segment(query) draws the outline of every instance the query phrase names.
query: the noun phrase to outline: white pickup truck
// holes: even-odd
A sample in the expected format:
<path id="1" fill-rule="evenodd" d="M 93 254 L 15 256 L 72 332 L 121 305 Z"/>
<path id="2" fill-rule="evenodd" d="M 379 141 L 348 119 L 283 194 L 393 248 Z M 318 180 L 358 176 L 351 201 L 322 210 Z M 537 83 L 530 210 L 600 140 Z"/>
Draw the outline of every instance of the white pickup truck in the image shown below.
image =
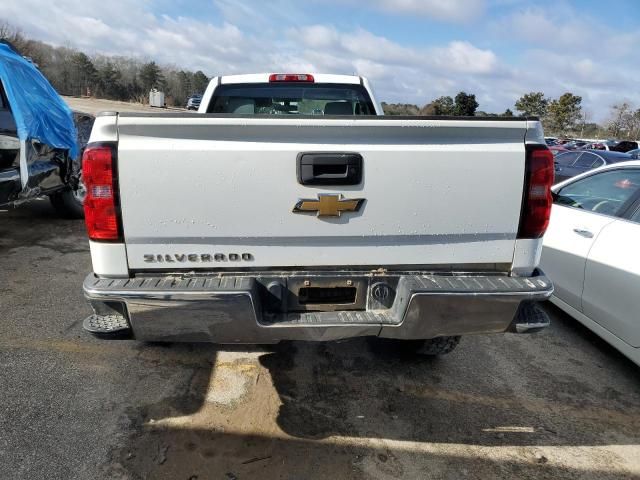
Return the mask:
<path id="1" fill-rule="evenodd" d="M 311 74 L 258 74 L 214 77 L 203 96 L 198 114 L 104 113 L 97 118 L 83 160 L 83 176 L 87 189 L 85 212 L 94 271 L 84 281 L 84 291 L 95 312 L 83 322 L 86 330 L 107 338 L 131 337 L 147 341 L 207 341 L 219 343 L 275 343 L 282 340 L 332 340 L 358 336 L 374 336 L 417 341 L 406 343 L 432 354 L 446 353 L 455 347 L 461 335 L 496 332 L 531 332 L 547 326 L 549 319 L 535 303 L 551 296 L 553 285 L 537 268 L 552 201 L 553 157 L 546 147 L 540 122 L 535 118 L 385 117 L 364 77 Z"/>

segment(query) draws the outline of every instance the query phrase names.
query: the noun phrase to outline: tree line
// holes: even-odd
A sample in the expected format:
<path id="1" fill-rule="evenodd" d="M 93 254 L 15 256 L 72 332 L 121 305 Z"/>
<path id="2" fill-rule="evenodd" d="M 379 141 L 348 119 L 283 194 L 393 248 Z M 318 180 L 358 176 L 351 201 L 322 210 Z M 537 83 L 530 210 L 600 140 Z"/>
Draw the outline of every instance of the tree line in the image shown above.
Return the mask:
<path id="1" fill-rule="evenodd" d="M 469 94 L 465 92 L 459 92 L 454 98 L 450 96 L 442 96 L 436 99 L 420 108 L 416 105 L 408 104 L 390 104 L 382 102 L 383 109 L 386 115 L 409 115 L 440 116 L 473 116 L 482 112 L 476 112 L 479 105 L 474 94 Z"/>
<path id="2" fill-rule="evenodd" d="M 521 96 L 514 104 L 514 109 L 519 115 L 538 117 L 543 123 L 545 134 L 564 137 L 599 138 L 610 137 L 618 139 L 629 139 L 636 140 L 640 138 L 640 108 L 635 108 L 627 102 L 611 105 L 609 119 L 603 126 L 589 120 L 590 114 L 583 109 L 581 97 L 568 92 L 555 99 L 546 97 L 543 92 L 530 92 Z M 428 103 L 421 108 L 413 104 L 397 104 L 382 103 L 385 114 L 389 115 L 470 116 L 514 116 L 513 112 L 510 108 L 499 114 L 477 110 L 478 106 L 475 95 L 460 91 L 454 98 L 447 96 L 442 96 Z"/>
<path id="3" fill-rule="evenodd" d="M 153 61 L 142 61 L 131 57 L 98 55 L 90 56 L 76 49 L 62 46 L 56 47 L 40 41 L 28 38 L 6 21 L 0 21 L 0 40 L 6 40 L 19 52 L 35 64 L 59 93 L 72 96 L 90 96 L 114 100 L 148 102 L 149 89 L 156 88 L 165 92 L 165 100 L 168 105 L 184 106 L 189 96 L 195 93 L 203 93 L 210 79 L 201 71 L 192 71 L 159 65 Z"/>

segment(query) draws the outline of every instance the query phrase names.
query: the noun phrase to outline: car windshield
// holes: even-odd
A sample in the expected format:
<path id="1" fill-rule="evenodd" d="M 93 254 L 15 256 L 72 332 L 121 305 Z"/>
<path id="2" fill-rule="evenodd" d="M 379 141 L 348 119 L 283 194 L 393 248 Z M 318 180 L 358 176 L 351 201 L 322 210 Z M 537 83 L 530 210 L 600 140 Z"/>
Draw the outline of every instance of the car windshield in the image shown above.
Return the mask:
<path id="1" fill-rule="evenodd" d="M 568 166 L 572 164 L 578 157 L 580 153 L 574 152 L 567 152 L 559 154 L 555 157 L 554 161 L 557 165 L 564 166 Z"/>
<path id="2" fill-rule="evenodd" d="M 304 83 L 265 83 L 263 84 L 236 84 L 222 85 L 217 88 L 208 108 L 207 113 L 244 114 L 289 115 L 375 115 L 373 104 L 365 88 L 359 85 Z"/>

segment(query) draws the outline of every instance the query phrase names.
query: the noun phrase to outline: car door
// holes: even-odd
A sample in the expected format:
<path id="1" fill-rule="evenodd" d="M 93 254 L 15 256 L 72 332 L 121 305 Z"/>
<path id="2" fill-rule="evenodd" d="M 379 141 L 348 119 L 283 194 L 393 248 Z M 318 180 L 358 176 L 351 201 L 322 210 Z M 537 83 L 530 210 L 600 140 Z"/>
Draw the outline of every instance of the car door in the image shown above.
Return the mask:
<path id="1" fill-rule="evenodd" d="M 640 348 L 640 201 L 625 217 L 611 222 L 602 229 L 589 252 L 586 263 L 584 287 L 582 301 L 584 314 L 633 347 Z M 640 193 L 640 168 L 636 168 L 632 173 L 630 168 L 628 181 L 620 184 L 636 190 L 636 198 Z"/>
<path id="2" fill-rule="evenodd" d="M 627 208 L 634 194 L 633 190 L 616 187 L 616 185 L 625 185 L 628 180 L 627 168 L 602 171 L 577 180 L 566 185 L 556 192 L 549 226 L 545 234 L 541 264 L 542 268 L 555 284 L 555 296 L 577 310 L 583 311 L 582 300 L 585 268 L 588 254 L 603 228 L 614 221 L 623 208 Z"/>

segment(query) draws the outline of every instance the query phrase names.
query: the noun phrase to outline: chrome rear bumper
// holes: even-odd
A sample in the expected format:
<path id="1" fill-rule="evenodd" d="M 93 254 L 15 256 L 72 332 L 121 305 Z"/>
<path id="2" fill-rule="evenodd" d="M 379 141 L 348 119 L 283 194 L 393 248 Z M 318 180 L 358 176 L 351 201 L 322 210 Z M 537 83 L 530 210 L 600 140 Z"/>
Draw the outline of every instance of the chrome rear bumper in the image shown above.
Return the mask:
<path id="1" fill-rule="evenodd" d="M 361 336 L 374 336 L 405 339 L 426 339 L 441 336 L 513 331 L 518 333 L 543 328 L 547 323 L 539 317 L 529 318 L 531 309 L 518 307 L 549 298 L 553 291 L 553 285 L 539 270 L 530 277 L 511 277 L 504 275 L 375 274 L 363 272 L 288 274 L 269 272 L 253 276 L 240 274 L 219 276 L 189 275 L 148 276 L 126 279 L 102 279 L 91 274 L 84 280 L 84 293 L 96 312 L 93 319 L 120 316 L 126 320 L 134 338 L 147 341 L 182 341 L 228 343 L 276 343 L 282 340 L 333 340 Z M 302 308 L 297 301 L 288 300 L 299 285 L 334 284 L 358 285 L 357 308 L 336 310 L 340 306 L 307 305 Z M 296 311 L 290 311 L 288 305 L 295 305 Z"/>

